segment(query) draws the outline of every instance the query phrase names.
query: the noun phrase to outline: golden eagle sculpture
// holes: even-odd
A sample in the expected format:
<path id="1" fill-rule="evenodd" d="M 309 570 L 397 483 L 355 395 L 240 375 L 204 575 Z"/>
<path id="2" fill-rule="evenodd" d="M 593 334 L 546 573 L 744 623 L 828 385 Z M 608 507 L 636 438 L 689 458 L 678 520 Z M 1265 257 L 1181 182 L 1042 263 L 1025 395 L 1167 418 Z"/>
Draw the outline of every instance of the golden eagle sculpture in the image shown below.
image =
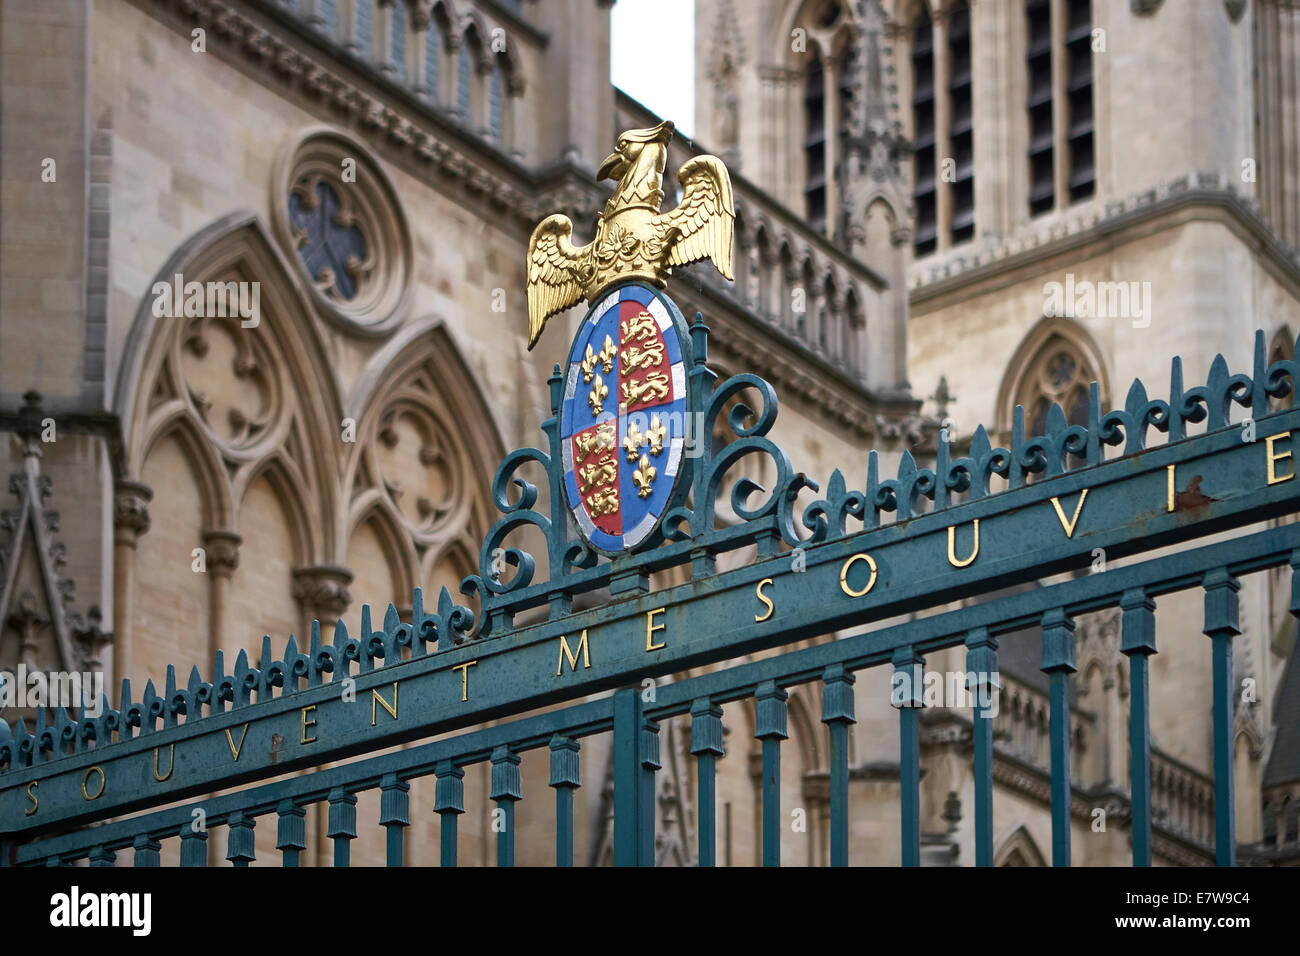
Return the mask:
<path id="1" fill-rule="evenodd" d="M 683 195 L 675 209 L 660 214 L 663 197 L 662 180 L 674 124 L 667 120 L 655 127 L 626 131 L 618 139 L 615 151 L 602 162 L 597 178 L 617 180 L 617 187 L 598 218 L 594 242 L 577 248 L 572 243 L 572 221 L 562 214 L 550 215 L 534 229 L 528 248 L 527 277 L 529 320 L 529 350 L 535 345 L 549 317 L 584 299 L 592 302 L 613 283 L 631 279 L 647 280 L 662 288 L 673 267 L 708 258 L 726 279 L 733 280 L 732 251 L 735 213 L 729 174 L 722 160 L 705 154 L 688 160 L 677 172 Z"/>

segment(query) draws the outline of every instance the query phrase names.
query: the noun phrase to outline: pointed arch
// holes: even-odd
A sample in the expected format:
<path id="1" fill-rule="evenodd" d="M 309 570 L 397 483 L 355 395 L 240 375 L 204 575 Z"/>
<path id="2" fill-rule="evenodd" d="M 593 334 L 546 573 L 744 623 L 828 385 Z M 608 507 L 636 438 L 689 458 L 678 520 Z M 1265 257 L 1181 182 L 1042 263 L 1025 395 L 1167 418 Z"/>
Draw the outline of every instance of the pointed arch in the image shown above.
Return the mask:
<path id="1" fill-rule="evenodd" d="M 211 528 L 230 528 L 237 520 L 236 476 L 258 471 L 270 458 L 293 459 L 303 508 L 322 529 L 318 540 L 311 540 L 305 560 L 316 564 L 324 558 L 319 545 L 334 538 L 337 494 L 336 466 L 330 453 L 341 408 L 336 374 L 311 320 L 310 300 L 299 279 L 257 215 L 243 210 L 218 220 L 183 243 L 156 274 L 140 304 L 128 335 L 115 387 L 113 407 L 123 426 L 126 478 L 136 479 L 161 433 L 175 429 L 199 470 Z M 162 298 L 177 283 L 248 283 L 255 293 L 255 317 L 173 316 Z M 230 367 L 202 371 L 217 376 L 230 405 L 226 417 L 217 416 L 198 369 L 219 345 L 229 350 Z"/>
<path id="2" fill-rule="evenodd" d="M 362 496 L 377 496 L 385 501 L 390 513 L 421 550 L 440 550 L 450 541 L 468 534 L 474 541 L 482 538 L 494 517 L 489 490 L 497 466 L 507 452 L 485 396 L 474 379 L 464 373 L 468 365 L 445 322 L 436 316 L 413 323 L 373 356 L 362 371 L 346 401 L 344 414 L 357 423 L 357 439 L 345 464 L 340 491 L 352 511 Z M 395 415 L 408 411 L 417 417 L 427 443 L 419 449 L 419 462 L 428 467 L 439 467 L 450 489 L 443 514 L 435 508 L 432 520 L 413 520 L 398 504 L 393 489 L 385 484 L 379 446 L 385 439 L 383 431 Z M 333 545 L 339 555 L 346 553 L 346 534 Z"/>
<path id="3" fill-rule="evenodd" d="M 349 518 L 346 529 L 348 541 L 351 542 L 362 527 L 368 526 L 374 533 L 384 554 L 392 587 L 392 595 L 357 595 L 357 606 L 370 603 L 373 612 L 377 606 L 381 615 L 388 602 L 411 595 L 417 583 L 416 570 L 418 559 L 414 546 L 389 504 L 377 495 L 364 495 L 349 510 Z M 346 550 L 341 557 L 346 561 Z"/>
<path id="4" fill-rule="evenodd" d="M 994 854 L 994 866 L 1028 866 L 1043 867 L 1047 865 L 1045 858 L 1025 826 L 1019 825 L 999 842 Z"/>
<path id="5" fill-rule="evenodd" d="M 1008 363 L 999 390 L 995 413 L 999 428 L 1006 432 L 1010 429 L 1016 404 L 1025 405 L 1027 435 L 1034 432 L 1032 425 L 1036 412 L 1033 402 L 1059 400 L 1072 423 L 1078 413 L 1077 404 L 1080 388 L 1086 401 L 1087 384 L 1092 380 L 1098 381 L 1103 407 L 1109 401 L 1110 387 L 1105 357 L 1092 335 L 1076 320 L 1062 316 L 1043 316 L 1021 342 Z M 1051 363 L 1061 358 L 1069 360 L 1058 368 L 1052 368 Z"/>

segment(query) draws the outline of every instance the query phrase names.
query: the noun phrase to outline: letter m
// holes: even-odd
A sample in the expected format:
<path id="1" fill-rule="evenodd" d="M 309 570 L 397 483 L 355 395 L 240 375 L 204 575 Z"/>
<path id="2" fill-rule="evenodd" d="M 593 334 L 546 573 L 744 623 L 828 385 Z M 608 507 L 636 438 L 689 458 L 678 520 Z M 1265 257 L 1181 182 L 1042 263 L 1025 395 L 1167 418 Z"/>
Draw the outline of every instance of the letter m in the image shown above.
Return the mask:
<path id="1" fill-rule="evenodd" d="M 561 676 L 564 663 L 567 658 L 571 670 L 576 672 L 579 651 L 582 656 L 584 668 L 590 669 L 588 638 L 587 630 L 583 629 L 577 648 L 571 649 L 564 634 L 560 636 L 561 647 L 557 664 L 556 677 Z"/>
<path id="2" fill-rule="evenodd" d="M 235 315 L 239 298 L 239 285 L 234 281 L 222 282 L 207 282 L 206 287 L 208 310 L 208 317 L 226 317 Z"/>
<path id="3" fill-rule="evenodd" d="M 1097 300 L 1100 307 L 1104 295 L 1106 303 L 1105 317 L 1110 318 L 1123 318 L 1130 317 L 1130 303 L 1129 286 L 1128 282 L 1103 282 L 1098 284 Z"/>

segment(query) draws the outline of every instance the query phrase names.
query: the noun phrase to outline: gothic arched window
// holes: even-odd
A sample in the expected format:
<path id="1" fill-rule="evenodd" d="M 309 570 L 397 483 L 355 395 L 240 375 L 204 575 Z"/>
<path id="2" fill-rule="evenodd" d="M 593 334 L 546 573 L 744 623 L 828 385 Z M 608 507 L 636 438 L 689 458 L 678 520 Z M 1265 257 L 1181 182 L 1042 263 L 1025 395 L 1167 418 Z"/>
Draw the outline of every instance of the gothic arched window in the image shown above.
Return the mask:
<path id="1" fill-rule="evenodd" d="M 1022 342 L 1010 363 L 999 394 L 998 408 L 1001 428 L 1010 430 L 1015 405 L 1024 407 L 1026 437 L 1042 435 L 1045 431 L 1048 414 L 1053 403 L 1060 405 L 1069 424 L 1086 426 L 1089 418 L 1090 385 L 1094 380 L 1100 382 L 1103 407 L 1107 399 L 1106 379 L 1102 359 L 1090 336 L 1081 326 L 1069 319 L 1046 318 Z"/>
<path id="2" fill-rule="evenodd" d="M 407 63 L 406 48 L 407 26 L 407 9 L 403 0 L 395 0 L 391 13 L 391 32 L 390 55 L 398 80 L 404 84 L 407 82 Z"/>
<path id="3" fill-rule="evenodd" d="M 473 34 L 467 34 L 460 47 L 457 65 L 456 98 L 456 107 L 460 114 L 463 122 L 469 123 L 473 122 L 473 93 L 474 61 L 476 57 L 477 49 Z"/>
<path id="4" fill-rule="evenodd" d="M 358 54 L 364 58 L 369 58 L 371 51 L 371 40 L 373 28 L 373 0 L 356 0 L 355 17 L 355 43 Z"/>
<path id="5" fill-rule="evenodd" d="M 505 82 L 504 71 L 499 61 L 493 64 L 489 77 L 488 100 L 488 133 L 491 140 L 499 145 L 504 144 L 505 136 L 505 123 L 504 118 L 505 102 Z"/>
<path id="6" fill-rule="evenodd" d="M 435 15 L 430 20 L 424 38 L 425 59 L 424 66 L 423 88 L 430 101 L 438 102 L 440 93 L 441 83 L 442 53 L 443 38 L 439 18 Z"/>
<path id="7" fill-rule="evenodd" d="M 844 122 L 844 111 L 850 102 L 850 91 L 845 87 L 851 80 L 846 62 L 848 16 L 841 0 L 808 0 L 798 12 L 794 22 L 808 25 L 797 28 L 806 33 L 806 52 L 796 62 L 803 75 L 803 103 L 804 115 L 802 150 L 805 174 L 804 191 L 806 221 L 819 232 L 827 232 L 834 214 L 834 177 L 838 162 L 839 132 Z"/>

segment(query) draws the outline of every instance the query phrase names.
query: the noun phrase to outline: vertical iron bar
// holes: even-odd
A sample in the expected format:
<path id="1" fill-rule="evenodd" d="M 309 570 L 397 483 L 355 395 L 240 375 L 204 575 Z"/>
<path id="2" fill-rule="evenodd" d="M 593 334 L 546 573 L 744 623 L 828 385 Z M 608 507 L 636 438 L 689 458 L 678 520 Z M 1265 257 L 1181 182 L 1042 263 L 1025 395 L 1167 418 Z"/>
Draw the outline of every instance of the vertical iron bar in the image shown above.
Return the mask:
<path id="1" fill-rule="evenodd" d="M 1149 656 L 1156 653 L 1154 618 L 1155 604 L 1141 588 L 1124 592 L 1121 599 L 1122 617 L 1122 635 L 1121 652 L 1129 657 L 1130 681 L 1129 745 L 1130 753 L 1131 830 L 1134 867 L 1152 866 L 1152 819 L 1149 711 Z"/>
<path id="2" fill-rule="evenodd" d="M 235 867 L 246 867 L 255 859 L 254 830 L 256 823 L 255 818 L 241 812 L 235 812 L 227 822 L 228 832 L 228 851 L 226 857 Z"/>
<path id="3" fill-rule="evenodd" d="M 772 681 L 766 681 L 758 686 L 756 693 L 756 738 L 762 741 L 762 862 L 765 867 L 780 867 L 782 826 L 780 799 L 780 743 L 787 738 L 787 692 Z"/>
<path id="4" fill-rule="evenodd" d="M 1215 840 L 1216 862 L 1218 866 L 1236 866 L 1233 739 L 1234 721 L 1232 638 L 1240 633 L 1238 611 L 1240 582 L 1221 567 L 1207 573 L 1203 583 L 1205 591 L 1205 624 L 1203 632 L 1212 639 L 1213 737 L 1215 796 Z"/>
<path id="5" fill-rule="evenodd" d="M 823 673 L 823 708 L 822 721 L 828 725 L 831 740 L 829 809 L 830 813 L 830 866 L 837 867 L 848 866 L 848 737 L 849 725 L 855 722 L 855 704 L 853 692 L 854 675 L 845 671 L 841 664 L 829 666 Z"/>
<path id="6" fill-rule="evenodd" d="M 1075 623 L 1060 607 L 1045 612 L 1042 621 L 1043 671 L 1049 675 L 1049 724 L 1053 866 L 1071 866 L 1071 809 L 1070 740 L 1069 675 L 1076 670 L 1074 633 Z"/>
<path id="7" fill-rule="evenodd" d="M 493 829 L 497 829 L 497 867 L 514 867 L 515 807 L 515 802 L 521 798 L 520 755 L 512 752 L 504 744 L 494 749 L 491 756 L 491 786 L 490 799 L 497 801 L 497 810 L 502 814 Z"/>
<path id="8" fill-rule="evenodd" d="M 722 708 L 713 705 L 707 697 L 693 701 L 691 708 L 691 753 L 696 756 L 698 789 L 697 807 L 698 865 L 702 867 L 716 867 L 716 759 L 723 755 Z"/>
<path id="9" fill-rule="evenodd" d="M 205 867 L 207 863 L 207 832 L 205 827 L 200 828 L 197 821 L 193 820 L 182 826 L 180 834 L 180 866 L 185 867 Z"/>
<path id="10" fill-rule="evenodd" d="M 458 815 L 465 812 L 463 803 L 464 787 L 463 782 L 464 770 L 449 760 L 442 760 L 435 766 L 435 811 L 440 815 L 441 823 L 440 846 L 440 866 L 457 867 L 457 821 Z"/>
<path id="11" fill-rule="evenodd" d="M 340 788 L 335 788 L 328 793 L 329 811 L 327 837 L 334 840 L 334 867 L 350 867 L 350 841 L 356 837 L 356 812 L 357 796 Z"/>
<path id="12" fill-rule="evenodd" d="M 897 648 L 892 659 L 894 670 L 892 681 L 891 704 L 899 710 L 900 761 L 901 862 L 903 866 L 920 866 L 920 808 L 919 787 L 920 771 L 919 748 L 919 716 L 923 701 L 923 671 L 924 659 L 910 646 Z"/>
<path id="13" fill-rule="evenodd" d="M 136 837 L 133 846 L 134 855 L 133 860 L 133 866 L 137 868 L 155 868 L 161 865 L 160 857 L 161 843 L 151 839 L 146 833 Z"/>
<path id="14" fill-rule="evenodd" d="M 580 742 L 555 733 L 550 742 L 551 759 L 550 768 L 550 784 L 556 791 L 556 865 L 560 867 L 573 867 L 573 814 L 574 792 L 580 785 Z"/>
<path id="15" fill-rule="evenodd" d="M 637 866 L 639 861 L 640 793 L 640 776 L 643 772 L 639 759 L 640 735 L 642 727 L 641 695 L 637 688 L 625 688 L 615 692 L 613 741 L 614 755 L 614 860 L 616 866 Z"/>
<path id="16" fill-rule="evenodd" d="M 282 867 L 299 867 L 300 852 L 306 848 L 305 807 L 295 805 L 291 799 L 282 800 L 277 809 L 278 819 L 276 848 L 282 852 Z"/>
<path id="17" fill-rule="evenodd" d="M 990 636 L 986 628 L 976 628 L 969 633 L 965 642 L 967 649 L 966 662 L 968 686 L 974 696 L 972 717 L 974 754 L 973 758 L 976 866 L 989 867 L 993 865 L 993 833 L 992 788 L 994 715 L 998 709 L 994 700 L 1001 687 L 998 671 L 998 641 Z"/>
<path id="18" fill-rule="evenodd" d="M 658 722 L 644 718 L 640 736 L 641 746 L 639 757 L 641 770 L 639 787 L 640 791 L 639 806 L 642 810 L 639 832 L 638 865 L 645 867 L 655 866 L 655 831 L 657 802 L 656 798 L 657 772 L 661 767 L 659 729 Z"/>
<path id="19" fill-rule="evenodd" d="M 398 778 L 396 774 L 385 774 L 381 781 L 381 803 L 380 824 L 386 828 L 386 866 L 391 867 L 403 867 L 403 844 L 404 828 L 409 825 L 409 798 L 410 784 Z"/>

